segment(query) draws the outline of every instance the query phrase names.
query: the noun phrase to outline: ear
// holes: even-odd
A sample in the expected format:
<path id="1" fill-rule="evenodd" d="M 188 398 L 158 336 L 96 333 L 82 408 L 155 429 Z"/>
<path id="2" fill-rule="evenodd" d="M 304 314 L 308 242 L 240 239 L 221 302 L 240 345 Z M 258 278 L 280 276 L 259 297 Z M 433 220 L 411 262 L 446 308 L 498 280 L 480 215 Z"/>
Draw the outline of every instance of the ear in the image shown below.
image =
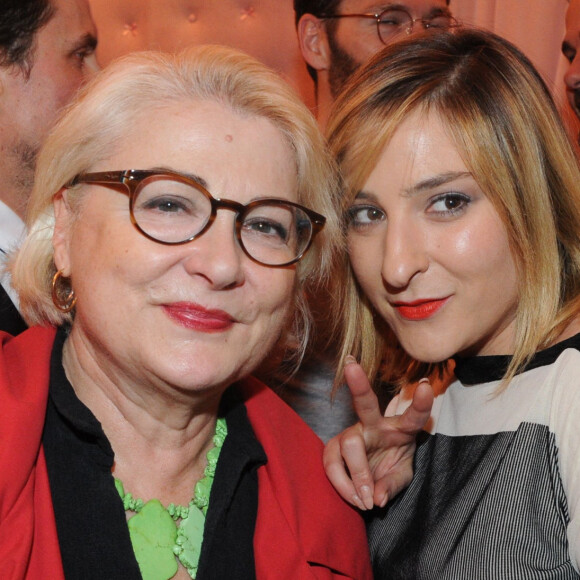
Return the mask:
<path id="1" fill-rule="evenodd" d="M 331 57 L 330 49 L 328 43 L 325 21 L 311 14 L 304 14 L 300 19 L 297 26 L 297 30 L 300 48 L 304 59 L 311 67 L 319 71 L 328 69 L 330 65 Z"/>
<path id="2" fill-rule="evenodd" d="M 64 277 L 70 277 L 71 273 L 71 256 L 70 252 L 71 246 L 72 226 L 74 219 L 73 211 L 70 207 L 67 197 L 67 190 L 63 187 L 55 197 L 53 203 L 55 222 L 52 240 L 54 253 L 54 262 L 57 270 L 62 270 Z"/>

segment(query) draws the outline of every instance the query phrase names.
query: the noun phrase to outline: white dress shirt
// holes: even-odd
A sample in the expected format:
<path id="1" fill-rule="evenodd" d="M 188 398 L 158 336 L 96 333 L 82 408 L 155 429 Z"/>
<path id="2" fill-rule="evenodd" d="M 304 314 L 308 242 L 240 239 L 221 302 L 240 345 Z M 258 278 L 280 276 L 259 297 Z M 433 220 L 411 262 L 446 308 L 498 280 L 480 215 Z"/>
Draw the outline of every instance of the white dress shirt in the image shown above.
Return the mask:
<path id="1" fill-rule="evenodd" d="M 19 305 L 18 296 L 11 286 L 10 275 L 4 268 L 4 263 L 9 252 L 17 248 L 22 242 L 26 233 L 25 225 L 21 218 L 10 208 L 0 200 L 0 283 L 6 291 L 17 308 Z"/>

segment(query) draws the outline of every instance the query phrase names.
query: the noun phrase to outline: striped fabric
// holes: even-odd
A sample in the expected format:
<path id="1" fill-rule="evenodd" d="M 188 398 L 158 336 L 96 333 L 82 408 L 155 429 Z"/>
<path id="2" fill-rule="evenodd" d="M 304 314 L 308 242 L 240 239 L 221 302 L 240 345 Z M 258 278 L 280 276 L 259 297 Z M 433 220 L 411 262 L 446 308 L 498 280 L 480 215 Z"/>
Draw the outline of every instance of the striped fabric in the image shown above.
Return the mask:
<path id="1" fill-rule="evenodd" d="M 369 519 L 368 529 L 375 579 L 434 580 L 468 579 L 479 580 L 532 580 L 579 579 L 578 560 L 580 553 L 580 369 L 580 336 L 538 354 L 527 370 L 516 378 L 504 393 L 496 395 L 500 368 L 505 368 L 505 357 L 486 357 L 458 362 L 456 373 L 464 382 L 458 380 L 436 398 L 431 433 L 425 433 L 416 455 L 415 476 L 410 487 L 383 510 L 375 511 Z"/>

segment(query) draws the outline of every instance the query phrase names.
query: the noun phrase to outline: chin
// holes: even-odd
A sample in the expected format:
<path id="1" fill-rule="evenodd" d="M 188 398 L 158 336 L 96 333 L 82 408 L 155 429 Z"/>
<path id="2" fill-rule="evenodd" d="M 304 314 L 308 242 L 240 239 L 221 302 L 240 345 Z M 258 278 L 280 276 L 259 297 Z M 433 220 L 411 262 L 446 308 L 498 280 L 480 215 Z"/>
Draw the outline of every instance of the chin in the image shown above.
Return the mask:
<path id="1" fill-rule="evenodd" d="M 448 349 L 442 349 L 440 344 L 437 344 L 438 341 L 434 340 L 428 344 L 420 344 L 419 341 L 411 341 L 406 342 L 404 341 L 400 341 L 402 346 L 407 354 L 417 361 L 427 363 L 438 363 L 446 361 L 456 353 Z"/>

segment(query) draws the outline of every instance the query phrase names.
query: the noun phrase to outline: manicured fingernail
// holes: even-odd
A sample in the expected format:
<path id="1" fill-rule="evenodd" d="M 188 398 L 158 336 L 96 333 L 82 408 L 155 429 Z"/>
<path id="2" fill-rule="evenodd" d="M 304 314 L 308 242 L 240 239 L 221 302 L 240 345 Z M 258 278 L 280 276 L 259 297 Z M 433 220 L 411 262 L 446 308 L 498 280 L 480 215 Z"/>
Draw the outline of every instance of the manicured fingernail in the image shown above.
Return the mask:
<path id="1" fill-rule="evenodd" d="M 353 364 L 357 362 L 354 356 L 350 355 L 347 355 L 345 358 L 345 363 L 346 365 Z"/>
<path id="2" fill-rule="evenodd" d="M 353 502 L 360 510 L 365 511 L 366 509 L 365 505 L 363 503 L 358 495 L 354 494 L 352 497 L 352 500 Z"/>
<path id="3" fill-rule="evenodd" d="M 429 384 L 430 382 L 428 378 L 422 378 L 420 379 L 418 384 L 424 383 Z"/>
<path id="4" fill-rule="evenodd" d="M 362 497 L 362 500 L 364 504 L 366 509 L 372 509 L 374 504 L 373 503 L 373 496 L 369 486 L 362 486 L 359 491 Z"/>

